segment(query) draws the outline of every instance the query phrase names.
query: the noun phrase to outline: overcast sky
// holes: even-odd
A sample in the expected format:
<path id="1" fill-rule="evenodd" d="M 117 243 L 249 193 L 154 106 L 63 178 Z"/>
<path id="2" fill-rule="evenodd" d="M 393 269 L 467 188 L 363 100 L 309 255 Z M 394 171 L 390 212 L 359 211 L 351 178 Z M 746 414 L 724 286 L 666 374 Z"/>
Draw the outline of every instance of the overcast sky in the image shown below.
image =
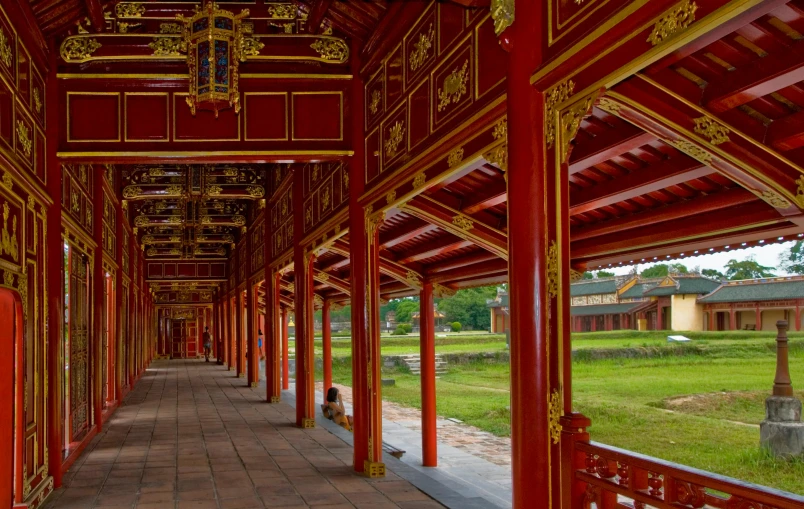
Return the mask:
<path id="1" fill-rule="evenodd" d="M 764 266 L 773 267 L 777 269 L 774 273 L 778 275 L 786 275 L 786 273 L 778 269 L 779 263 L 779 254 L 789 249 L 795 242 L 786 242 L 778 244 L 772 244 L 744 249 L 702 255 L 675 260 L 669 262 L 665 261 L 656 263 L 681 263 L 691 269 L 697 266 L 701 269 L 714 269 L 723 272 L 726 264 L 732 259 L 743 260 L 754 254 L 757 262 Z M 619 275 L 631 273 L 631 265 L 605 269 Z M 638 270 L 641 271 L 655 264 L 655 263 L 638 264 Z"/>

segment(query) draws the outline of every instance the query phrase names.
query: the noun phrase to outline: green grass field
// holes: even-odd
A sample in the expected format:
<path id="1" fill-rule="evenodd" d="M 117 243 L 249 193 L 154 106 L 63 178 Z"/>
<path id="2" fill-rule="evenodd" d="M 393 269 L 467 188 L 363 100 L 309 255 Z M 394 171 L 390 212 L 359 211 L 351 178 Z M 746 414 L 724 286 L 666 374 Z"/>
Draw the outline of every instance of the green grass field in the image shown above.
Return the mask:
<path id="1" fill-rule="evenodd" d="M 580 360 L 573 362 L 573 399 L 576 409 L 592 419 L 591 435 L 593 440 L 706 470 L 797 493 L 804 494 L 804 461 L 783 462 L 767 457 L 758 447 L 759 431 L 757 425 L 764 417 L 764 399 L 771 389 L 775 368 L 774 333 L 746 332 L 742 333 L 692 333 L 684 334 L 709 348 L 706 355 Z M 439 415 L 454 418 L 501 436 L 510 435 L 509 386 L 510 369 L 507 364 L 471 363 L 451 366 L 448 373 L 437 380 L 437 403 Z M 625 331 L 616 333 L 591 333 L 575 336 L 573 349 L 604 348 L 664 347 L 666 333 L 640 333 Z M 414 407 L 420 407 L 420 380 L 403 369 L 392 369 L 383 374 L 396 380 L 396 386 L 383 388 L 383 399 Z M 498 351 L 501 342 L 492 335 L 464 336 L 438 338 L 437 352 Z M 334 366 L 333 373 L 336 383 L 351 384 L 350 350 L 348 341 L 333 341 Z M 804 334 L 791 334 L 791 375 L 796 389 L 804 389 Z M 394 355 L 405 350 L 418 352 L 418 337 L 382 339 L 383 355 Z"/>

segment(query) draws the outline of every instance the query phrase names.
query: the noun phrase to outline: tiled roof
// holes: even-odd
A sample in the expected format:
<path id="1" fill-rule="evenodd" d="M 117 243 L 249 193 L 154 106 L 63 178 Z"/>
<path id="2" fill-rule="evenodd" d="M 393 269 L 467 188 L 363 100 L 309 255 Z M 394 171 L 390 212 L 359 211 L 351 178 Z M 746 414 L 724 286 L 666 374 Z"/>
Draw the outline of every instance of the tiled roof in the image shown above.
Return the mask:
<path id="1" fill-rule="evenodd" d="M 491 308 L 504 307 L 509 307 L 509 297 L 507 293 L 503 295 L 499 296 L 499 300 L 494 299 L 490 300 L 487 300 L 487 307 Z"/>
<path id="2" fill-rule="evenodd" d="M 708 293 L 720 286 L 720 283 L 704 277 L 674 277 L 677 283 L 675 286 L 657 286 L 645 292 L 644 296 L 659 296 L 688 294 L 696 294 L 703 295 Z"/>
<path id="3" fill-rule="evenodd" d="M 737 302 L 773 300 L 779 300 L 804 298 L 804 278 L 794 277 L 792 278 L 781 278 L 735 281 L 726 282 L 709 294 L 699 298 L 697 302 L 706 303 Z"/>
<path id="4" fill-rule="evenodd" d="M 601 315 L 612 314 L 629 313 L 632 309 L 644 304 L 641 302 L 632 302 L 630 303 L 611 304 L 599 305 L 577 306 L 571 306 L 571 316 L 582 316 Z"/>
<path id="5" fill-rule="evenodd" d="M 638 298 L 642 298 L 644 293 L 658 285 L 658 284 L 663 279 L 657 279 L 653 280 L 646 280 L 639 282 L 635 284 L 627 290 L 620 294 L 620 298 L 625 299 Z"/>
<path id="6" fill-rule="evenodd" d="M 584 280 L 571 284 L 570 293 L 572 297 L 579 296 L 605 294 L 615 293 L 617 290 L 617 280 L 613 278 L 608 279 L 592 280 Z"/>

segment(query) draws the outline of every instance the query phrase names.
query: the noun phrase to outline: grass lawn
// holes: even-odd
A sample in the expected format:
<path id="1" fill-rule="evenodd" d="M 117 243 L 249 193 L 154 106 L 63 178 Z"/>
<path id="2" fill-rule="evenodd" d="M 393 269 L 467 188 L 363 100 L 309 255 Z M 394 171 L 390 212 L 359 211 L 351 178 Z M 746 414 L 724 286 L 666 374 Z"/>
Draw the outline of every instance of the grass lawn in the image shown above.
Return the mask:
<path id="1" fill-rule="evenodd" d="M 706 470 L 797 493 L 804 494 L 804 461 L 784 462 L 767 457 L 758 448 L 759 431 L 756 426 L 764 417 L 764 398 L 770 391 L 775 370 L 775 354 L 766 347 L 774 337 L 773 333 L 746 332 L 740 334 L 726 333 L 690 333 L 684 335 L 719 346 L 708 355 L 581 361 L 573 362 L 573 387 L 575 408 L 592 419 L 591 433 L 593 440 Z M 437 382 L 438 414 L 456 419 L 505 437 L 510 433 L 509 390 L 509 365 L 473 363 L 453 366 Z M 610 333 L 581 334 L 573 343 L 574 349 L 594 348 L 603 342 L 607 348 L 640 346 L 644 343 L 666 344 L 665 333 L 620 333 L 620 339 Z M 396 380 L 396 386 L 383 388 L 383 399 L 420 408 L 420 380 L 403 369 L 393 369 L 384 374 Z M 485 335 L 486 342 L 466 341 L 469 336 L 440 338 L 438 351 L 443 352 L 445 347 L 492 351 L 499 342 L 490 335 Z M 794 387 L 804 390 L 804 339 L 795 339 L 791 341 L 790 362 Z M 351 367 L 347 348 L 336 348 L 333 340 L 333 373 L 336 383 L 351 384 Z M 383 354 L 388 355 L 405 348 L 418 349 L 417 337 L 383 339 Z M 804 334 L 791 334 L 791 338 L 804 338 Z"/>

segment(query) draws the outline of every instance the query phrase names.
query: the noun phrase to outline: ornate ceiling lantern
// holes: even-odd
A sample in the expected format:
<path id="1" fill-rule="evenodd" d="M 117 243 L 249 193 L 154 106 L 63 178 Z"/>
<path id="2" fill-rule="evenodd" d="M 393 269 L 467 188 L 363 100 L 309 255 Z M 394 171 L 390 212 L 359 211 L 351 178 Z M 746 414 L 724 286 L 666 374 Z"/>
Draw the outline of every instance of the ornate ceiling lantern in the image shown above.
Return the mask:
<path id="1" fill-rule="evenodd" d="M 187 48 L 187 60 L 190 78 L 189 94 L 186 100 L 193 115 L 199 110 L 212 110 L 218 118 L 218 111 L 233 106 L 238 114 L 240 110 L 238 87 L 238 67 L 241 60 L 240 41 L 243 37 L 241 20 L 250 14 L 247 8 L 237 15 L 219 8 L 218 4 L 208 0 L 206 5 L 190 18 L 186 18 L 180 15 L 176 17 L 184 23 L 183 38 Z"/>

